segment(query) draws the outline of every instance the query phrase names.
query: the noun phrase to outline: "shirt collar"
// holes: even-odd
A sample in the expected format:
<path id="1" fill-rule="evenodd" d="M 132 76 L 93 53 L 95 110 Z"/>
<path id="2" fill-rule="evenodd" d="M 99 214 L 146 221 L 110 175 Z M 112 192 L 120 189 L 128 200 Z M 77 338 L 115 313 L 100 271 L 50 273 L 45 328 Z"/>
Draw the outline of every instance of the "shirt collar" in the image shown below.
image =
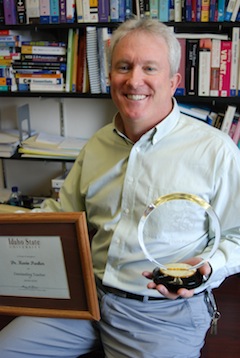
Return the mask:
<path id="1" fill-rule="evenodd" d="M 147 139 L 151 140 L 152 144 L 156 143 L 162 138 L 170 132 L 175 126 L 177 124 L 180 117 L 180 110 L 178 106 L 177 102 L 175 98 L 173 98 L 173 108 L 169 115 L 166 117 L 159 123 L 153 128 L 151 129 L 142 136 L 140 140 L 143 139 Z M 114 115 L 113 120 L 114 129 L 113 129 L 118 135 L 126 140 L 126 141 L 134 144 L 123 132 L 123 127 L 121 121 L 119 117 L 119 112 Z"/>

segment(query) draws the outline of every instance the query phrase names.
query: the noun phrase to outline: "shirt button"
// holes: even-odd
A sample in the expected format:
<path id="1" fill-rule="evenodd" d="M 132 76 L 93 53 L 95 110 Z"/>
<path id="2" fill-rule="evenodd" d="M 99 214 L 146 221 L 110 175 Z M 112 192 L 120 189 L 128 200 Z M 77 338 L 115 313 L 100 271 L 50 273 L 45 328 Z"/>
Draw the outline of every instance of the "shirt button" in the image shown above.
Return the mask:
<path id="1" fill-rule="evenodd" d="M 129 214 L 129 209 L 127 207 L 125 210 L 124 208 L 124 213 L 127 214 Z"/>

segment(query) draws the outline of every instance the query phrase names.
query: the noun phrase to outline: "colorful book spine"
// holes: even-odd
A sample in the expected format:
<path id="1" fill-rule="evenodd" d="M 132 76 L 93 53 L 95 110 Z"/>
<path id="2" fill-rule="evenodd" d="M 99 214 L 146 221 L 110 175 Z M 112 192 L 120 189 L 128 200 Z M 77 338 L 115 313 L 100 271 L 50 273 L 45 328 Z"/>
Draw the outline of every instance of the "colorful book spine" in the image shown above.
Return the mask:
<path id="1" fill-rule="evenodd" d="M 39 23 L 40 21 L 40 13 L 39 8 L 40 10 L 40 5 L 39 0 L 25 0 L 26 2 L 26 9 L 27 19 L 27 23 L 32 24 Z"/>
<path id="2" fill-rule="evenodd" d="M 94 23 L 97 22 L 98 22 L 98 0 L 89 0 L 90 8 L 90 22 Z"/>
<path id="3" fill-rule="evenodd" d="M 66 23 L 66 0 L 59 0 L 59 5 L 60 19 L 60 23 Z"/>
<path id="4" fill-rule="evenodd" d="M 5 24 L 8 25 L 13 25 L 17 24 L 16 8 L 15 4 L 15 0 L 5 0 L 3 1 L 4 9 L 4 14 Z"/>
<path id="5" fill-rule="evenodd" d="M 185 5 L 185 21 L 189 22 L 192 21 L 192 0 L 186 0 Z"/>
<path id="6" fill-rule="evenodd" d="M 202 0 L 201 9 L 201 22 L 208 22 L 209 20 L 210 3 L 210 0 Z"/>
<path id="7" fill-rule="evenodd" d="M 90 5 L 89 0 L 82 0 L 83 10 L 83 22 L 90 22 Z"/>
<path id="8" fill-rule="evenodd" d="M 71 27 L 68 31 L 68 36 L 67 55 L 67 63 L 66 82 L 66 86 L 65 88 L 66 92 L 70 92 L 71 91 L 72 81 L 72 67 L 73 51 L 73 47 L 74 31 Z"/>
<path id="9" fill-rule="evenodd" d="M 174 21 L 177 22 L 181 22 L 182 20 L 182 4 L 181 0 L 174 0 Z"/>
<path id="10" fill-rule="evenodd" d="M 230 81 L 230 96 L 237 96 L 238 79 L 238 75 L 240 70 L 240 66 L 239 62 L 240 58 L 240 28 L 238 27 L 233 27 L 232 32 L 232 47 L 231 62 Z"/>
<path id="11" fill-rule="evenodd" d="M 76 0 L 76 15 L 77 23 L 82 23 L 84 21 L 83 14 L 83 1 L 81 0 Z"/>
<path id="12" fill-rule="evenodd" d="M 238 18 L 238 14 L 240 14 L 240 0 L 236 0 L 236 1 L 232 14 L 230 22 L 231 20 L 231 22 L 240 21 L 240 18 Z"/>
<path id="13" fill-rule="evenodd" d="M 217 21 L 219 22 L 223 22 L 225 17 L 225 12 L 226 0 L 218 0 L 218 16 Z"/>
<path id="14" fill-rule="evenodd" d="M 212 39 L 212 48 L 211 65 L 211 69 L 210 88 L 210 96 L 216 96 L 216 98 L 219 94 L 219 86 L 220 66 L 220 58 L 221 44 L 221 40 L 217 39 Z"/>
<path id="15" fill-rule="evenodd" d="M 187 39 L 186 44 L 186 76 L 185 74 L 186 80 L 186 95 L 197 95 L 198 89 L 198 63 L 199 55 L 198 57 L 199 47 L 199 40 L 197 39 Z"/>
<path id="16" fill-rule="evenodd" d="M 133 0 L 126 0 L 125 3 L 125 18 L 126 20 L 131 18 L 133 15 Z M 151 3 L 151 0 L 150 1 Z"/>
<path id="17" fill-rule="evenodd" d="M 110 20 L 110 16 L 109 1 L 107 0 L 98 0 L 98 8 L 99 22 L 109 22 Z M 127 3 L 130 4 L 132 2 L 128 0 L 127 2 L 126 0 L 126 9 L 127 7 Z M 129 5 L 128 10 L 129 8 L 129 14 L 132 10 Z M 126 11 L 127 13 L 127 10 Z"/>
<path id="18" fill-rule="evenodd" d="M 119 0 L 119 22 L 123 22 L 125 21 L 126 11 L 125 0 Z M 146 3 L 145 4 L 149 6 L 149 0 L 148 0 L 144 2 Z M 149 17 L 150 15 L 150 9 L 149 11 Z"/>
<path id="19" fill-rule="evenodd" d="M 224 21 L 228 21 L 227 22 L 231 21 L 231 17 L 234 10 L 235 4 L 236 4 L 236 0 L 229 0 L 226 8 L 224 17 Z"/>
<path id="20" fill-rule="evenodd" d="M 158 5 L 158 0 L 150 0 L 150 18 L 154 19 L 158 19 L 158 10 L 159 12 Z"/>
<path id="21" fill-rule="evenodd" d="M 220 130 L 227 134 L 228 134 L 231 127 L 232 122 L 234 118 L 236 111 L 236 106 L 234 106 L 228 105 L 227 108 L 226 112 L 225 112 L 221 127 Z"/>
<path id="22" fill-rule="evenodd" d="M 201 14 L 202 4 L 202 0 L 196 0 L 196 22 L 200 22 L 201 20 Z"/>
<path id="23" fill-rule="evenodd" d="M 162 22 L 168 22 L 169 18 L 169 1 L 167 0 L 159 0 L 159 20 Z"/>
<path id="24" fill-rule="evenodd" d="M 210 94 L 210 84 L 211 62 L 211 57 L 212 41 L 209 37 L 209 39 L 200 39 L 199 44 L 199 55 L 198 76 L 198 96 L 209 96 Z"/>
<path id="25" fill-rule="evenodd" d="M 223 40 L 225 41 L 221 41 L 220 60 L 220 68 L 219 89 L 219 96 L 221 97 L 225 97 L 230 96 L 230 82 L 231 62 L 231 54 L 232 42 L 229 40 Z"/>
<path id="26" fill-rule="evenodd" d="M 50 0 L 50 23 L 59 23 L 59 0 Z"/>
<path id="27" fill-rule="evenodd" d="M 119 18 L 119 0 L 110 0 L 110 18 L 111 22 L 118 22 Z"/>
<path id="28" fill-rule="evenodd" d="M 210 0 L 209 15 L 209 20 L 210 22 L 214 22 L 217 21 L 217 0 Z"/>
<path id="29" fill-rule="evenodd" d="M 68 23 L 72 23 L 74 22 L 75 14 L 75 0 L 66 0 L 66 22 Z"/>
<path id="30" fill-rule="evenodd" d="M 21 53 L 24 54 L 37 54 L 54 55 L 65 55 L 66 53 L 66 48 L 61 46 L 46 46 L 22 45 L 21 49 Z"/>
<path id="31" fill-rule="evenodd" d="M 39 4 L 40 22 L 42 24 L 49 24 L 50 22 L 50 0 L 39 0 Z"/>
<path id="32" fill-rule="evenodd" d="M 17 23 L 20 24 L 26 24 L 27 20 L 26 13 L 26 9 L 25 0 L 19 1 L 17 0 L 16 3 L 16 9 Z"/>

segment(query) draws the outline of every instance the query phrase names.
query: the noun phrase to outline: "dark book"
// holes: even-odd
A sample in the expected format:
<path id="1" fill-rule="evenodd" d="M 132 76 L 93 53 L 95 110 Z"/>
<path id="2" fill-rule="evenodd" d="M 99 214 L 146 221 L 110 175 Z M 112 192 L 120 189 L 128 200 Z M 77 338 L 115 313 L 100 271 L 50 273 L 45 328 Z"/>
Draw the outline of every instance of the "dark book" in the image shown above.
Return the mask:
<path id="1" fill-rule="evenodd" d="M 198 93 L 198 73 L 199 51 L 199 40 L 197 39 L 187 39 L 186 42 L 186 70 L 185 74 L 186 84 L 185 82 L 186 88 L 186 95 L 197 95 Z"/>
<path id="2" fill-rule="evenodd" d="M 26 10 L 25 0 L 16 0 L 16 9 L 17 23 L 20 24 L 25 24 L 27 23 Z"/>

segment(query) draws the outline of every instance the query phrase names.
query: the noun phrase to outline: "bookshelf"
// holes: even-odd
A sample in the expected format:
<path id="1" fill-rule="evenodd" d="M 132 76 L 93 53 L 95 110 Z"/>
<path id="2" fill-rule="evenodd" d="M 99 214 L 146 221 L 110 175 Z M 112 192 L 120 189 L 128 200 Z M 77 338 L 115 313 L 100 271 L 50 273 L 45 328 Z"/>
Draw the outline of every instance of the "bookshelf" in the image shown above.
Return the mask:
<path id="1" fill-rule="evenodd" d="M 75 18 L 75 22 L 69 23 L 63 23 L 41 24 L 40 23 L 28 24 L 5 25 L 0 23 L 0 30 L 9 29 L 21 33 L 30 33 L 35 38 L 41 38 L 42 35 L 45 38 L 49 36 L 56 41 L 65 41 L 67 44 L 69 29 L 83 31 L 89 26 L 94 26 L 98 28 L 108 27 L 110 30 L 114 30 L 119 24 L 119 22 L 89 22 L 77 23 Z M 63 91 L 59 92 L 50 92 L 38 91 L 34 92 L 26 91 L 0 91 L 0 101 L 8 100 L 9 101 L 32 101 L 45 99 L 46 101 L 54 98 L 57 101 L 78 101 L 90 103 L 89 100 L 99 104 L 98 100 L 109 103 L 111 96 L 107 93 L 93 93 L 67 92 Z M 164 23 L 173 28 L 176 33 L 197 33 L 202 34 L 206 33 L 215 34 L 225 33 L 231 39 L 233 27 L 240 28 L 240 22 L 223 21 L 219 22 L 198 22 L 182 21 L 178 22 L 170 21 Z M 225 111 L 229 104 L 236 106 L 240 111 L 239 96 L 223 97 L 215 96 L 182 95 L 184 96 L 176 96 L 177 100 L 182 103 L 189 103 L 201 106 L 208 106 L 214 111 Z M 4 163 L 9 159 L 14 162 L 17 161 L 24 161 L 29 162 L 41 160 L 41 159 L 22 158 L 17 154 L 11 158 L 3 159 Z M 62 125 L 66 125 L 66 121 L 71 121 L 71 118 L 58 118 Z M 44 158 L 44 161 L 52 162 L 54 160 Z M 62 107 L 61 111 L 65 117 L 65 112 Z M 59 162 L 64 161 L 59 159 L 55 159 Z M 64 132 L 64 128 L 61 128 L 61 132 Z"/>

